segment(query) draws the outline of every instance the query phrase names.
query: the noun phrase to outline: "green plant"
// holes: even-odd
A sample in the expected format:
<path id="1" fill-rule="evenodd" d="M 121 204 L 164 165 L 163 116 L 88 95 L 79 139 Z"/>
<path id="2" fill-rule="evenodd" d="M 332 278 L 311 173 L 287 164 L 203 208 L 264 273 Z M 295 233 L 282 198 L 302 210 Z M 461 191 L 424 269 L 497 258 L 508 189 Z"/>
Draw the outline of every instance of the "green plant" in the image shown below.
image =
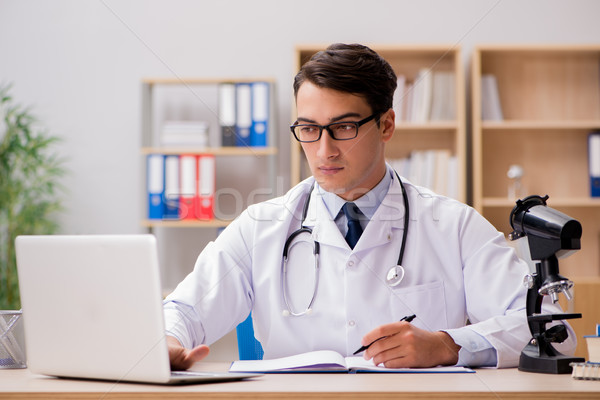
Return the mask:
<path id="1" fill-rule="evenodd" d="M 58 226 L 54 218 L 60 208 L 59 189 L 59 177 L 64 174 L 62 162 L 50 149 L 58 140 L 39 127 L 35 118 L 28 109 L 15 104 L 10 94 L 11 85 L 0 87 L 0 309 L 20 309 L 20 302 L 15 253 L 15 239 L 18 235 L 49 234 L 56 232 Z"/>

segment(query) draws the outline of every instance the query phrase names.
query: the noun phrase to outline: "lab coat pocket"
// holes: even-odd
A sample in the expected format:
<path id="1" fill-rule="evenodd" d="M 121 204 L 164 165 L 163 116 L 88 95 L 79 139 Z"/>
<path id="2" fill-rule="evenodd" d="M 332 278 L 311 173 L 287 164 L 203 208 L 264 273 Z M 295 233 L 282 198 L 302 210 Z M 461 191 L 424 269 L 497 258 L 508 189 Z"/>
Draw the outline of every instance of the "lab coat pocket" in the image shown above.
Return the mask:
<path id="1" fill-rule="evenodd" d="M 448 328 L 446 310 L 446 302 L 445 298 L 444 285 L 442 281 L 435 282 L 407 287 L 397 287 L 391 289 L 390 305 L 393 318 L 397 321 L 406 316 L 414 314 L 417 316 L 412 323 L 418 327 L 429 331 L 433 331 Z"/>

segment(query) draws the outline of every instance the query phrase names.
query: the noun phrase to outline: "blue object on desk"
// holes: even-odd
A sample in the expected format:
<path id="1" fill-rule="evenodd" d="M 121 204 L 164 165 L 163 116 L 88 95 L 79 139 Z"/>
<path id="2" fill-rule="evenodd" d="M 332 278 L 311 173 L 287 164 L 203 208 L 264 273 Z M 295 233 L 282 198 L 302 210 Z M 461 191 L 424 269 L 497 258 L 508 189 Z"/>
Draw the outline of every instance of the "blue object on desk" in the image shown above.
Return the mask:
<path id="1" fill-rule="evenodd" d="M 255 339 L 252 320 L 252 314 L 250 313 L 246 320 L 239 324 L 236 329 L 238 346 L 239 360 L 262 360 L 263 358 L 264 352 L 260 342 Z"/>

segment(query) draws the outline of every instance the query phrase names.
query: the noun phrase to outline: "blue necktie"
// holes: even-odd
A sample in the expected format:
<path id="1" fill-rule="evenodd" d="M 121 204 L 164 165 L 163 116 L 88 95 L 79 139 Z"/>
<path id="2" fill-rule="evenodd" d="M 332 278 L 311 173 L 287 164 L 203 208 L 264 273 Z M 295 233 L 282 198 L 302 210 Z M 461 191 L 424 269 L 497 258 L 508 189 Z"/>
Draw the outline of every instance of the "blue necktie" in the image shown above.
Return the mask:
<path id="1" fill-rule="evenodd" d="M 348 224 L 348 231 L 345 237 L 345 239 L 349 246 L 353 249 L 358 241 L 363 231 L 359 221 L 358 217 L 361 213 L 359 209 L 355 204 L 351 202 L 346 202 L 342 208 Z"/>

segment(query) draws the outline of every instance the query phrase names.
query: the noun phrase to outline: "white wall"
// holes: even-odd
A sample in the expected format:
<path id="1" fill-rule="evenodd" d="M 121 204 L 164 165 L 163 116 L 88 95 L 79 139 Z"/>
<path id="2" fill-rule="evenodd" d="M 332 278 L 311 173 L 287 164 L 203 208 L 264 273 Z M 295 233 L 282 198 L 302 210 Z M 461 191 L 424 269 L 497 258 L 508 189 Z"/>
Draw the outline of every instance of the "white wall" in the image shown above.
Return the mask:
<path id="1" fill-rule="evenodd" d="M 412 43 L 461 44 L 467 66 L 472 46 L 482 43 L 600 43 L 600 2 L 593 0 L 431 0 L 427 1 L 405 0 L 306 0 L 300 1 L 262 0 L 181 0 L 169 1 L 147 0 L 0 0 L 0 83 L 14 83 L 12 94 L 20 103 L 30 106 L 49 130 L 62 137 L 61 153 L 67 160 L 69 174 L 65 181 L 68 191 L 65 202 L 66 210 L 60 217 L 63 233 L 142 233 L 139 221 L 145 210 L 141 199 L 143 176 L 139 152 L 141 133 L 141 79 L 145 77 L 185 77 L 270 76 L 277 80 L 279 123 L 282 147 L 279 173 L 287 186 L 289 170 L 288 126 L 291 116 L 294 45 L 303 43 L 359 42 L 367 44 Z M 186 251 L 170 251 L 168 267 L 176 272 L 164 275 L 166 286 L 171 286 L 192 267 L 195 257 L 208 235 L 196 230 L 177 230 L 159 237 Z M 164 254 L 160 261 L 168 264 Z"/>

